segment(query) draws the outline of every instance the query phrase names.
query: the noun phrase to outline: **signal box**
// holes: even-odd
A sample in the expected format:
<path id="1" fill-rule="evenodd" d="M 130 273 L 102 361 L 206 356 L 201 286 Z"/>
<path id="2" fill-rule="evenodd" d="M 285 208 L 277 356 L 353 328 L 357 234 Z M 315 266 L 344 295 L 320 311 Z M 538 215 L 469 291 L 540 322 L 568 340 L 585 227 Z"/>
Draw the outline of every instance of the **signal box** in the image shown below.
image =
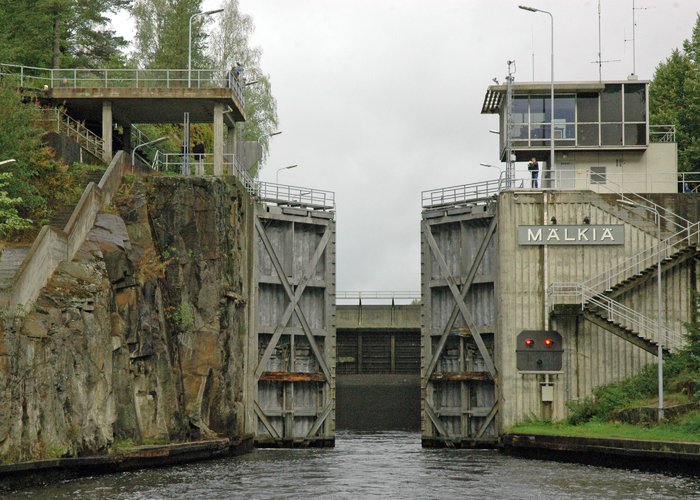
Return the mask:
<path id="1" fill-rule="evenodd" d="M 561 335 L 555 331 L 524 330 L 517 336 L 516 358 L 517 370 L 520 371 L 548 372 L 553 371 L 560 371 L 562 367 L 563 344 Z"/>

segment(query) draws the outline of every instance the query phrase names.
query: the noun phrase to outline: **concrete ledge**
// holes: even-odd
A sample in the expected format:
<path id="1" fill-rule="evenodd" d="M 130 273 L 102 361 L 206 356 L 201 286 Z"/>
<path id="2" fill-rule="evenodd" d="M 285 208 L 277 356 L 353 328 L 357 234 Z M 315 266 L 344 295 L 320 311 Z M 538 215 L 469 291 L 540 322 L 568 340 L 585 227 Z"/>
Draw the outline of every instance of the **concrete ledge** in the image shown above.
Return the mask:
<path id="1" fill-rule="evenodd" d="M 249 452 L 253 446 L 252 436 L 247 436 L 154 446 L 142 446 L 130 452 L 93 456 L 34 461 L 0 466 L 0 492 L 35 485 L 39 485 L 79 477 L 120 472 L 128 470 L 159 467 L 204 460 L 234 456 Z"/>
<path id="2" fill-rule="evenodd" d="M 269 437 L 264 437 L 260 436 L 255 439 L 254 447 L 261 448 L 331 448 L 335 446 L 335 438 L 320 438 L 298 439 L 277 439 Z"/>
<path id="3" fill-rule="evenodd" d="M 446 448 L 469 449 L 494 449 L 498 447 L 498 443 L 496 438 L 470 439 L 449 439 L 434 437 L 429 437 L 423 436 L 421 440 L 422 446 L 424 448 Z"/>
<path id="4" fill-rule="evenodd" d="M 690 472 L 696 474 L 700 473 L 700 443 L 688 442 L 648 441 L 618 438 L 618 439 L 536 435 L 524 434 L 507 434 L 501 437 L 501 448 L 506 453 L 531 458 L 575 462 L 612 467 L 633 468 L 647 470 L 678 471 Z"/>

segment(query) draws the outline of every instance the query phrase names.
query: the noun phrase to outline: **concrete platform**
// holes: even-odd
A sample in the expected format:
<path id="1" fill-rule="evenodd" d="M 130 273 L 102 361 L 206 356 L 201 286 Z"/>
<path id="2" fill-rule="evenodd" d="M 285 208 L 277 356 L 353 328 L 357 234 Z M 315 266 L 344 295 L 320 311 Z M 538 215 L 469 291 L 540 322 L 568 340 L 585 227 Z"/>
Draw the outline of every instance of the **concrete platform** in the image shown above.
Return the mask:
<path id="1" fill-rule="evenodd" d="M 129 452 L 104 455 L 43 460 L 4 465 L 0 465 L 0 491 L 7 491 L 33 485 L 41 485 L 73 478 L 120 472 L 129 470 L 160 467 L 205 460 L 235 456 L 249 452 L 253 447 L 253 436 L 234 437 L 165 445 L 147 446 L 140 446 Z"/>
<path id="2" fill-rule="evenodd" d="M 620 468 L 630 468 L 653 471 L 667 471 L 689 473 L 695 475 L 700 474 L 700 443 L 692 442 L 648 441 L 618 438 L 594 438 L 521 434 L 506 434 L 502 436 L 500 446 L 505 453 L 522 457 L 580 463 Z"/>

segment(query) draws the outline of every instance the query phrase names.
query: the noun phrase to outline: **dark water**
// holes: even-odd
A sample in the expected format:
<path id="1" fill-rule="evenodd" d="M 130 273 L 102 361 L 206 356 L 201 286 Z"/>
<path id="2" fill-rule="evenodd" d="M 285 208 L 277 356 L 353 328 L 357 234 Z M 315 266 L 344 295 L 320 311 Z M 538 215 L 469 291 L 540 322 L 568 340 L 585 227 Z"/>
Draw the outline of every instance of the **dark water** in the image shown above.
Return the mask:
<path id="1" fill-rule="evenodd" d="M 406 432 L 354 433 L 345 432 L 338 435 L 335 449 L 283 450 L 257 450 L 247 456 L 163 469 L 142 471 L 71 481 L 56 485 L 17 492 L 9 498 L 216 499 L 223 498 L 438 498 L 587 499 L 601 498 L 634 499 L 700 498 L 700 478 L 647 473 L 590 466 L 518 459 L 490 451 L 421 449 L 419 434 Z"/>

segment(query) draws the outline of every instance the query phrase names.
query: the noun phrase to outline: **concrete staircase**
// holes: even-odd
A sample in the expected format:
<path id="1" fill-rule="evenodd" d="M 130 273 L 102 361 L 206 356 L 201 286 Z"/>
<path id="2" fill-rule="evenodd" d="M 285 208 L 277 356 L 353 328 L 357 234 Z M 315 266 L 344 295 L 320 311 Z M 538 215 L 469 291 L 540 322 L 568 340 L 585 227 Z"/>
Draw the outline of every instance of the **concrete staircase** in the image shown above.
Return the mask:
<path id="1" fill-rule="evenodd" d="M 22 246 L 20 247 L 7 247 L 1 250 L 0 257 L 0 292 L 7 290 L 12 286 L 13 280 L 19 268 L 30 250 L 30 246 Z"/>
<path id="2" fill-rule="evenodd" d="M 65 204 L 57 209 L 53 217 L 49 222 L 49 225 L 57 229 L 63 230 L 70 218 L 75 208 L 75 204 Z M 83 178 L 82 191 L 91 182 L 98 184 L 104 174 L 105 170 L 99 170 L 87 172 Z"/>

